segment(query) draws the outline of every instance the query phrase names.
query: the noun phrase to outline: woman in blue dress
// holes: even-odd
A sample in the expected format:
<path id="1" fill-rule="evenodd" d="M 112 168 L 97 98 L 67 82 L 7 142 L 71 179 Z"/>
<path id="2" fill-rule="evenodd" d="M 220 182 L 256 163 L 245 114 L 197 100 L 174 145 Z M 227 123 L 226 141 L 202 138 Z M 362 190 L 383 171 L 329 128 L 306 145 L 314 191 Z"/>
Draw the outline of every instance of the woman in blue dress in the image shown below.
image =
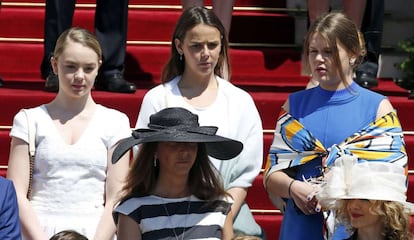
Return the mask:
<path id="1" fill-rule="evenodd" d="M 274 201 L 283 197 L 284 216 L 280 234 L 280 240 L 310 239 L 315 240 L 324 239 L 324 234 L 328 231 L 324 223 L 324 214 L 313 193 L 313 188 L 304 179 L 316 178 L 322 176 L 322 170 L 342 152 L 350 152 L 339 147 L 347 146 L 346 141 L 351 136 L 361 136 L 360 131 L 364 129 L 378 119 L 383 119 L 382 124 L 390 124 L 392 128 L 386 127 L 380 129 L 392 129 L 393 135 L 397 138 L 395 149 L 399 159 L 398 164 L 405 166 L 407 161 L 403 144 L 402 131 L 392 105 L 388 99 L 382 95 L 361 87 L 353 81 L 354 72 L 365 53 L 363 38 L 354 23 L 342 13 L 333 12 L 322 16 L 310 27 L 305 40 L 304 47 L 305 65 L 311 74 L 312 78 L 318 82 L 318 86 L 291 94 L 284 105 L 276 126 L 275 135 L 270 151 L 264 183 L 270 199 Z M 346 235 L 339 234 L 339 239 L 345 239 Z M 375 158 L 380 156 L 374 154 L 370 157 Z M 370 147 L 365 142 L 363 147 Z"/>

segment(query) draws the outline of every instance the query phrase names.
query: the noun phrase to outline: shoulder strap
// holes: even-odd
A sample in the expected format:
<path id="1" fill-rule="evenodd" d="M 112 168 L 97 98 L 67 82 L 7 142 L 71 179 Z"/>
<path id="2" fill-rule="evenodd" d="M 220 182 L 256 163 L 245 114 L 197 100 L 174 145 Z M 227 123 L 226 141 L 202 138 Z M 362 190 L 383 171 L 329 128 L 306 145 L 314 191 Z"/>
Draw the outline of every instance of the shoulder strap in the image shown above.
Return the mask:
<path id="1" fill-rule="evenodd" d="M 35 144 L 36 128 L 33 120 L 32 122 L 29 116 L 29 110 L 25 109 L 20 110 L 24 113 L 25 113 L 28 125 L 28 132 L 29 140 L 28 138 L 29 146 L 29 156 L 30 160 L 29 179 L 29 183 L 27 195 L 28 199 L 30 199 L 31 192 L 32 188 L 33 174 L 34 163 L 35 153 L 35 148 L 36 150 Z"/>
<path id="2" fill-rule="evenodd" d="M 30 112 L 26 109 L 22 109 L 21 111 L 25 113 L 28 125 L 29 145 L 29 155 L 30 157 L 34 157 L 35 155 L 35 134 L 36 130 L 35 127 L 34 122 L 30 120 L 29 113 Z"/>

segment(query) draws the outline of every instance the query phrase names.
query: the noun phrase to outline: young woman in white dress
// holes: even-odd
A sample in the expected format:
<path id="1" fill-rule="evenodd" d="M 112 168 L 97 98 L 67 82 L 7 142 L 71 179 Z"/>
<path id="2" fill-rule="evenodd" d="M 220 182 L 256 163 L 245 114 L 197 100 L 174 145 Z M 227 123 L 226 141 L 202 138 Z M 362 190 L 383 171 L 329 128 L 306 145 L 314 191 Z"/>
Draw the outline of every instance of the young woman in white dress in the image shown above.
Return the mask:
<path id="1" fill-rule="evenodd" d="M 102 240 L 113 239 L 116 230 L 112 215 L 113 206 L 128 170 L 128 155 L 115 164 L 110 162 L 113 150 L 119 140 L 130 135 L 130 124 L 127 116 L 119 111 L 107 108 L 96 103 L 91 96 L 91 91 L 102 60 L 102 52 L 96 38 L 85 29 L 71 28 L 59 36 L 51 62 L 55 73 L 59 78 L 59 92 L 51 102 L 29 109 L 28 115 L 36 130 L 35 140 L 36 148 L 31 196 L 27 197 L 30 180 L 28 146 L 29 139 L 27 118 L 23 112 L 16 114 L 11 132 L 11 148 L 7 175 L 15 184 L 24 239 L 39 240 L 49 239 L 52 235 L 63 230 L 72 229 L 91 239 Z"/>

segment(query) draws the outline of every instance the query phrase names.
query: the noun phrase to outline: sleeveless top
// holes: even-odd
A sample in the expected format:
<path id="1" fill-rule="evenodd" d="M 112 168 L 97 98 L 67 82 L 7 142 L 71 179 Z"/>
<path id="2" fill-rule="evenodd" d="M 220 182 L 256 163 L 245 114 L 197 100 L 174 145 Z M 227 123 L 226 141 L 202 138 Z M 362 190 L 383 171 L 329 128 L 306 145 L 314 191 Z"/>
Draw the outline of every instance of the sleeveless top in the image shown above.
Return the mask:
<path id="1" fill-rule="evenodd" d="M 289 97 L 289 113 L 300 122 L 326 147 L 341 143 L 348 137 L 376 119 L 377 112 L 380 102 L 386 97 L 382 95 L 361 87 L 353 82 L 348 88 L 336 91 L 327 91 L 318 86 L 314 88 L 293 93 Z M 323 225 L 324 219 L 322 213 L 311 215 L 304 215 L 295 205 L 291 199 L 288 199 L 286 206 L 280 233 L 280 239 L 293 240 L 310 239 L 314 240 L 323 239 L 324 226 Z M 321 172 L 321 158 L 297 167 L 296 179 L 302 181 L 303 177 L 307 178 L 319 176 Z"/>

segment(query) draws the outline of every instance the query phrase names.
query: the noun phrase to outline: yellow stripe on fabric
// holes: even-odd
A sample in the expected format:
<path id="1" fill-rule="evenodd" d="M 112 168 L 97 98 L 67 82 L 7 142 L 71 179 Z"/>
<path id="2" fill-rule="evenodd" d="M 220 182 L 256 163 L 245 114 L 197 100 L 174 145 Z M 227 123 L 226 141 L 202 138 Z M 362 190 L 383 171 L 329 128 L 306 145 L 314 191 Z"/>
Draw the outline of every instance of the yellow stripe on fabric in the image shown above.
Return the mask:
<path id="1" fill-rule="evenodd" d="M 293 137 L 294 136 L 301 130 L 303 129 L 302 123 L 301 125 L 298 121 L 291 121 L 290 123 L 286 125 L 286 136 L 289 141 L 291 141 Z"/>
<path id="2" fill-rule="evenodd" d="M 383 124 L 385 124 L 384 126 L 397 127 L 401 127 L 399 120 L 395 111 L 393 111 L 378 119 L 370 124 L 372 126 L 376 125 L 377 126 L 383 126 Z"/>
<path id="3" fill-rule="evenodd" d="M 317 156 L 318 158 L 318 154 L 313 154 L 311 155 L 305 156 L 300 160 L 300 164 L 304 164 L 316 158 Z"/>
<path id="4" fill-rule="evenodd" d="M 379 159 L 384 159 L 396 153 L 385 152 L 377 151 L 358 150 L 353 150 L 352 148 L 351 152 L 359 157 L 359 158 L 376 160 Z"/>

